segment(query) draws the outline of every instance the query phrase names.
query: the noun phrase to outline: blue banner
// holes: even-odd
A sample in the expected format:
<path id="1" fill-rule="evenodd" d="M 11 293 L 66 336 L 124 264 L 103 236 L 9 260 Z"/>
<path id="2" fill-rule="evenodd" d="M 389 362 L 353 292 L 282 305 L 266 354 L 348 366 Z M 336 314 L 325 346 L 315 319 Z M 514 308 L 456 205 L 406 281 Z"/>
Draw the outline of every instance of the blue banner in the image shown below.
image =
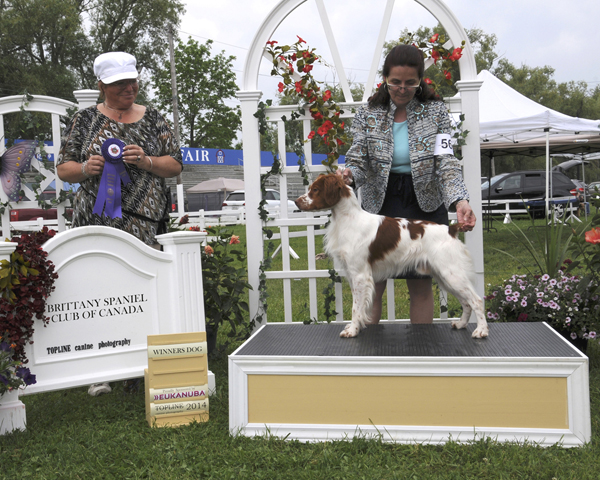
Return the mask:
<path id="1" fill-rule="evenodd" d="M 181 148 L 184 165 L 232 165 L 243 166 L 243 151 L 230 149 L 213 149 L 191 148 L 184 147 Z M 261 154 L 261 167 L 270 167 L 273 163 L 273 153 L 264 150 Z M 298 157 L 295 153 L 287 152 L 286 159 L 287 166 L 298 166 Z M 313 154 L 313 164 L 319 164 L 326 159 L 326 154 Z M 339 164 L 345 164 L 345 157 L 341 156 L 338 160 Z"/>

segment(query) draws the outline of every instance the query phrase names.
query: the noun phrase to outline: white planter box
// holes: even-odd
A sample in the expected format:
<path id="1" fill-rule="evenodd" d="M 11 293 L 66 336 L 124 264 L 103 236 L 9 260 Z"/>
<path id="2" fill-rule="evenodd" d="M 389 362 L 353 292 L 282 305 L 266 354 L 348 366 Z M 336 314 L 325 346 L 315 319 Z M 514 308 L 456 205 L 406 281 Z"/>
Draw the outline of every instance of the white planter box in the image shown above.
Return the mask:
<path id="1" fill-rule="evenodd" d="M 0 396 L 0 436 L 9 433 L 15 430 L 25 430 L 26 426 L 26 415 L 25 406 L 19 399 L 19 392 L 17 389 Z"/>

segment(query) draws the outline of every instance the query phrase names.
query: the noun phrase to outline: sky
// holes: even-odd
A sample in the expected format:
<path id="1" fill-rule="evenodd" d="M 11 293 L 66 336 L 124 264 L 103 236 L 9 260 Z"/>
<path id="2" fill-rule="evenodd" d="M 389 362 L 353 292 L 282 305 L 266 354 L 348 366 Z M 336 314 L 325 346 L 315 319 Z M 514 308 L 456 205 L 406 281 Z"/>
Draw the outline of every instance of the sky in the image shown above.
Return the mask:
<path id="1" fill-rule="evenodd" d="M 496 53 L 518 67 L 523 64 L 533 67 L 551 66 L 555 69 L 554 80 L 558 82 L 586 81 L 591 89 L 600 84 L 600 70 L 595 50 L 597 45 L 600 16 L 600 0 L 572 0 L 568 3 L 543 0 L 444 0 L 465 29 L 478 28 L 497 37 Z M 259 28 L 281 0 L 184 0 L 186 11 L 179 28 L 180 39 L 186 41 L 189 36 L 203 44 L 208 38 L 214 41 L 212 49 L 213 54 L 223 51 L 236 57 L 233 67 L 240 84 L 248 49 Z M 365 82 L 367 77 L 387 0 L 323 0 L 348 79 L 355 82 Z M 301 36 L 316 53 L 333 63 L 314 0 L 306 0 L 281 23 L 271 38 L 283 45 L 296 42 L 296 35 Z M 396 0 L 385 40 L 397 39 L 403 29 L 415 30 L 420 26 L 434 27 L 438 20 L 415 0 Z M 263 94 L 263 99 L 274 98 L 280 79 L 269 76 L 269 65 L 265 59 L 262 64 L 258 85 Z M 314 69 L 315 77 L 320 81 L 335 82 L 337 78 L 332 68 Z M 238 100 L 229 100 L 228 104 L 236 104 Z"/>

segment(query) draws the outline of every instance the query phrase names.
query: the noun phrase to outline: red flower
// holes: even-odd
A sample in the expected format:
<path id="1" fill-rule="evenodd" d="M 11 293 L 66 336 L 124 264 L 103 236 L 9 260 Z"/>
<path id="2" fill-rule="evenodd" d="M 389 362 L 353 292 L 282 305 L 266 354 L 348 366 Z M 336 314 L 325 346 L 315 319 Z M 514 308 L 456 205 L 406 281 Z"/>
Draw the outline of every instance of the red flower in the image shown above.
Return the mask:
<path id="1" fill-rule="evenodd" d="M 301 82 L 295 82 L 295 89 L 297 93 L 301 93 L 302 89 L 302 85 Z"/>
<path id="2" fill-rule="evenodd" d="M 377 89 L 378 89 L 384 84 L 380 82 L 380 83 L 377 84 Z"/>
<path id="3" fill-rule="evenodd" d="M 342 145 L 345 143 L 343 142 L 338 138 L 336 138 L 336 141 L 338 145 Z"/>
<path id="4" fill-rule="evenodd" d="M 295 73 L 294 72 L 293 64 L 291 63 L 289 63 L 288 66 L 291 74 Z"/>
<path id="5" fill-rule="evenodd" d="M 333 124 L 330 120 L 326 120 L 317 131 L 318 134 L 322 136 L 325 136 L 330 129 L 333 128 Z"/>
<path id="6" fill-rule="evenodd" d="M 445 70 L 444 71 L 444 75 L 447 80 L 451 80 L 451 73 Z"/>
<path id="7" fill-rule="evenodd" d="M 517 319 L 518 322 L 523 322 L 527 321 L 528 316 L 529 315 L 523 312 L 521 313 L 520 313 Z"/>
<path id="8" fill-rule="evenodd" d="M 438 51 L 434 50 L 431 51 L 431 56 L 434 60 L 435 65 L 436 64 L 440 57 L 440 55 Z"/>
<path id="9" fill-rule="evenodd" d="M 340 128 L 343 129 L 344 129 L 345 122 L 343 122 L 340 124 Z"/>
<path id="10" fill-rule="evenodd" d="M 307 51 L 303 51 L 302 54 L 303 58 L 305 58 L 306 59 L 311 57 L 311 53 Z"/>
<path id="11" fill-rule="evenodd" d="M 306 73 L 310 72 L 313 68 L 313 66 L 311 65 L 305 65 L 302 70 L 302 71 Z"/>
<path id="12" fill-rule="evenodd" d="M 292 61 L 296 61 L 297 59 L 297 53 L 296 55 L 295 51 L 291 57 Z"/>
<path id="13" fill-rule="evenodd" d="M 284 91 L 285 85 L 281 82 L 279 82 L 278 86 L 278 90 L 280 93 Z"/>
<path id="14" fill-rule="evenodd" d="M 424 81 L 426 84 L 431 85 L 433 83 L 431 79 L 427 78 L 425 78 Z"/>
<path id="15" fill-rule="evenodd" d="M 323 100 L 326 101 L 330 99 L 332 94 L 330 90 L 326 90 L 323 95 Z"/>
<path id="16" fill-rule="evenodd" d="M 315 134 L 315 131 L 311 131 L 308 135 L 308 139 L 310 139 L 314 138 Z"/>
<path id="17" fill-rule="evenodd" d="M 196 225 L 193 225 L 189 227 L 189 230 L 192 231 L 200 232 L 200 227 Z"/>
<path id="18" fill-rule="evenodd" d="M 275 41 L 268 41 L 267 44 L 272 46 L 277 43 L 279 42 Z"/>
<path id="19" fill-rule="evenodd" d="M 585 238 L 586 242 L 594 244 L 600 244 L 600 227 L 598 228 L 593 228 L 589 231 L 585 233 Z"/>
<path id="20" fill-rule="evenodd" d="M 431 37 L 429 41 L 430 43 L 434 43 L 438 40 L 439 36 L 439 33 L 437 33 Z"/>
<path id="21" fill-rule="evenodd" d="M 462 48 L 459 47 L 454 49 L 452 55 L 450 55 L 449 59 L 453 61 L 456 61 L 462 57 Z"/>
<path id="22" fill-rule="evenodd" d="M 189 223 L 189 217 L 186 213 L 179 221 L 179 225 L 183 225 Z"/>
<path id="23" fill-rule="evenodd" d="M 298 39 L 299 42 L 302 43 L 306 43 L 306 41 L 301 38 L 301 37 L 297 35 Z"/>
<path id="24" fill-rule="evenodd" d="M 323 115 L 319 112 L 315 112 L 311 114 L 314 119 L 318 120 L 323 118 Z"/>

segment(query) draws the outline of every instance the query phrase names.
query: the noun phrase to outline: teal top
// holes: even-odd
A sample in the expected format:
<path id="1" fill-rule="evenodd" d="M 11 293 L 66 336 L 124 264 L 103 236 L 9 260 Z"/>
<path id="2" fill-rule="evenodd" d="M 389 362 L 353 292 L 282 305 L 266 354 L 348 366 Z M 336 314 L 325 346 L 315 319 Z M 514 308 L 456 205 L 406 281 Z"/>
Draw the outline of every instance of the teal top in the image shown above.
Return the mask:
<path id="1" fill-rule="evenodd" d="M 408 126 L 407 121 L 402 122 L 394 122 L 393 127 L 393 135 L 394 145 L 393 158 L 391 172 L 396 173 L 407 174 L 411 174 L 411 167 L 409 151 Z"/>

